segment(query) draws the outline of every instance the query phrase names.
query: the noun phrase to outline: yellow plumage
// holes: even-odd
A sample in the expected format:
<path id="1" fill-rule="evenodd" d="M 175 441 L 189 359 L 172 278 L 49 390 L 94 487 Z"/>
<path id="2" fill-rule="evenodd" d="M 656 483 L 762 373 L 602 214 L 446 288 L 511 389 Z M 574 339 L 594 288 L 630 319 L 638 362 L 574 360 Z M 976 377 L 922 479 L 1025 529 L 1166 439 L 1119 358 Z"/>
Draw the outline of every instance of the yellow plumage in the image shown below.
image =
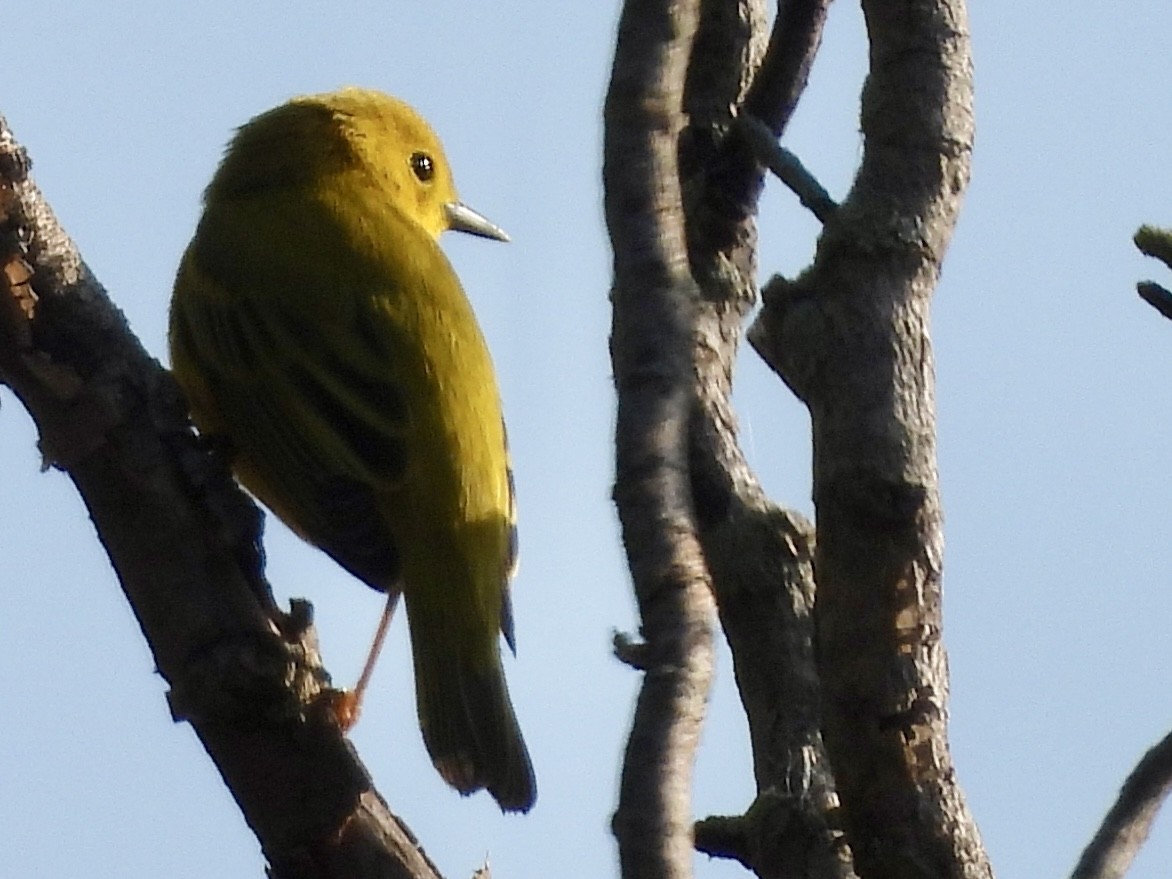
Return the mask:
<path id="1" fill-rule="evenodd" d="M 439 141 L 425 122 L 405 104 L 378 92 L 351 89 L 293 100 L 252 120 L 238 131 L 206 193 L 204 215 L 180 265 L 173 296 L 170 335 L 173 369 L 202 432 L 227 438 L 238 479 L 292 528 L 374 589 L 403 592 L 411 634 L 420 722 L 428 751 L 444 779 L 463 793 L 486 787 L 505 810 L 529 810 L 536 796 L 533 773 L 504 683 L 497 632 L 512 643 L 508 580 L 515 562 L 514 502 L 500 402 L 490 358 L 471 308 L 436 239 L 449 227 L 502 239 L 504 233 L 459 203 Z"/>

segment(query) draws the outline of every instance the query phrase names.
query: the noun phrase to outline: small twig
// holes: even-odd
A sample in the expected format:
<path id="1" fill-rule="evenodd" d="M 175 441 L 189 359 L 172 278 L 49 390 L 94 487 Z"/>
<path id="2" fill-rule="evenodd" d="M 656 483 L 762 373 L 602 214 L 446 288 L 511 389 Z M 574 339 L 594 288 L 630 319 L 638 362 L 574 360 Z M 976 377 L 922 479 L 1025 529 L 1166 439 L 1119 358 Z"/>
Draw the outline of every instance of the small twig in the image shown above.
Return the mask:
<path id="1" fill-rule="evenodd" d="M 1137 291 L 1140 297 L 1167 318 L 1172 319 L 1172 292 L 1152 281 L 1137 282 Z"/>
<path id="2" fill-rule="evenodd" d="M 1133 235 L 1133 240 L 1138 249 L 1146 255 L 1160 260 L 1172 269 L 1172 231 L 1149 225 L 1144 225 Z"/>
<path id="3" fill-rule="evenodd" d="M 615 631 L 612 637 L 613 652 L 616 658 L 631 668 L 640 671 L 647 671 L 649 667 L 649 649 L 646 642 L 627 633 Z"/>
<path id="4" fill-rule="evenodd" d="M 752 844 L 745 819 L 741 816 L 712 816 L 696 822 L 694 829 L 696 850 L 713 858 L 735 860 L 747 869 L 753 870 Z"/>
<path id="5" fill-rule="evenodd" d="M 825 223 L 834 215 L 838 205 L 796 155 L 778 143 L 774 134 L 764 122 L 751 115 L 743 115 L 736 119 L 759 161 L 797 195 L 802 205 L 811 211 L 820 222 Z"/>
<path id="6" fill-rule="evenodd" d="M 1146 753 L 1123 784 L 1118 797 L 1095 836 L 1084 851 L 1071 879 L 1118 879 L 1124 875 L 1147 838 L 1157 813 L 1172 788 L 1172 732 Z"/>
<path id="7" fill-rule="evenodd" d="M 1134 243 L 1143 254 L 1158 259 L 1172 269 L 1172 231 L 1144 224 L 1133 236 Z M 1144 281 L 1137 284 L 1137 290 L 1141 298 L 1167 318 L 1172 319 L 1172 292 L 1153 281 Z"/>

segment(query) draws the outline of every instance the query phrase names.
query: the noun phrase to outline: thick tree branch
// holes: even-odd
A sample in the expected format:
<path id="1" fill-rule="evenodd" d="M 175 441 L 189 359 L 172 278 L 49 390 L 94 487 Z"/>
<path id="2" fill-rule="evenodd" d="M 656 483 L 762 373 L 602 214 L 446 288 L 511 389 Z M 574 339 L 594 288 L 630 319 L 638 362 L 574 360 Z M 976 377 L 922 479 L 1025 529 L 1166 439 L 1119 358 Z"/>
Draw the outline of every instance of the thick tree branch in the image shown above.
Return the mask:
<path id="1" fill-rule="evenodd" d="M 613 822 L 624 877 L 683 877 L 691 874 L 692 847 L 690 789 L 692 767 L 712 671 L 712 596 L 693 520 L 687 473 L 687 429 L 691 404 L 690 326 L 697 292 L 688 268 L 682 201 L 676 164 L 676 141 L 683 126 L 682 101 L 686 64 L 698 21 L 698 2 L 626 3 L 619 24 L 615 57 L 605 108 L 604 176 L 606 217 L 614 254 L 613 314 L 611 352 L 618 395 L 615 497 L 642 621 L 644 678 L 624 759 L 618 806 Z"/>
<path id="2" fill-rule="evenodd" d="M 871 67 L 863 98 L 864 160 L 851 193 L 826 225 L 813 266 L 794 283 L 775 280 L 765 291 L 765 308 L 750 333 L 750 341 L 812 411 L 814 435 L 814 494 L 818 521 L 816 618 L 818 667 L 823 689 L 824 730 L 856 869 L 865 877 L 988 877 L 990 868 L 956 782 L 946 736 L 947 673 L 940 627 L 942 533 L 936 468 L 933 363 L 928 331 L 930 299 L 968 177 L 973 132 L 971 66 L 965 9 L 962 0 L 863 0 L 871 46 Z"/>
<path id="3" fill-rule="evenodd" d="M 276 609 L 260 569 L 260 514 L 200 445 L 188 425 L 180 394 L 168 374 L 141 347 L 28 176 L 28 159 L 0 118 L 0 337 L 0 376 L 22 401 L 37 424 L 45 459 L 67 473 L 82 496 L 153 653 L 159 671 L 170 684 L 173 713 L 190 721 L 261 843 L 274 877 L 433 877 L 438 875 L 407 828 L 388 809 L 349 743 L 319 707 L 329 679 L 320 663 L 307 605 L 297 604 L 291 616 Z"/>
<path id="4" fill-rule="evenodd" d="M 1169 734 L 1146 753 L 1123 784 L 1118 797 L 1095 836 L 1084 851 L 1071 879 L 1122 879 L 1147 838 L 1160 808 L 1172 789 L 1172 734 Z"/>
<path id="5" fill-rule="evenodd" d="M 838 803 L 821 740 L 818 685 L 813 656 L 813 530 L 800 516 L 770 504 L 740 449 L 731 398 L 733 370 L 744 318 L 756 302 L 756 206 L 763 176 L 758 154 L 737 123 L 746 120 L 745 99 L 766 68 L 774 77 L 801 69 L 800 81 L 775 82 L 777 100 L 797 101 L 818 37 L 782 38 L 777 31 L 795 27 L 795 4 L 782 4 L 768 53 L 802 51 L 801 64 L 766 57 L 764 2 L 705 0 L 689 67 L 685 106 L 689 124 L 680 139 L 680 162 L 688 234 L 689 262 L 701 293 L 695 312 L 693 360 L 697 400 L 690 431 L 690 481 L 702 545 L 717 596 L 721 621 L 733 654 L 735 675 L 749 723 L 758 796 L 742 817 L 707 819 L 696 824 L 696 847 L 710 854 L 738 859 L 761 876 L 852 876 L 849 857 L 831 816 Z M 793 111 L 791 107 L 770 113 L 775 121 Z"/>

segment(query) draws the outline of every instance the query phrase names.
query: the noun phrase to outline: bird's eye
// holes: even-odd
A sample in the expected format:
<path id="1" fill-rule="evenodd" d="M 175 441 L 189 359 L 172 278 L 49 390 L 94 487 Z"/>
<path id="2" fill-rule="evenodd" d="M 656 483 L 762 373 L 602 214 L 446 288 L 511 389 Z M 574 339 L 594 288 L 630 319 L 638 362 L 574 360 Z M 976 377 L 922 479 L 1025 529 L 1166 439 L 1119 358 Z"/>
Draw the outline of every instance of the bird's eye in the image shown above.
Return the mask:
<path id="1" fill-rule="evenodd" d="M 435 172 L 434 164 L 432 159 L 428 154 L 421 152 L 415 152 L 410 158 L 410 162 L 412 170 L 418 180 L 425 183 L 430 181 L 433 177 Z"/>

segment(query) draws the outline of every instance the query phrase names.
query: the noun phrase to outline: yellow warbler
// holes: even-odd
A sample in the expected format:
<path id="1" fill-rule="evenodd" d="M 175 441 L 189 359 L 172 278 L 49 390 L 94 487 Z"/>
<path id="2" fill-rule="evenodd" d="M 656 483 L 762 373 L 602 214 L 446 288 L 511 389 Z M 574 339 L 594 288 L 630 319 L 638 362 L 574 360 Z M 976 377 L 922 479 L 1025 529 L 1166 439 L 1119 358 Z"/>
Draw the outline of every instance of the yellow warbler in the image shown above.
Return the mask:
<path id="1" fill-rule="evenodd" d="M 255 118 L 239 129 L 205 194 L 203 216 L 181 263 L 173 294 L 169 335 L 173 368 L 202 433 L 226 438 L 238 479 L 290 527 L 372 588 L 405 599 L 414 660 L 418 714 L 425 744 L 441 776 L 463 794 L 486 787 L 505 811 L 528 811 L 535 799 L 535 778 L 504 681 L 497 632 L 514 646 L 508 583 L 516 559 L 514 497 L 499 396 L 487 348 L 467 299 L 436 238 L 449 228 L 507 241 L 502 231 L 459 201 L 439 141 L 425 121 L 403 102 L 374 91 L 349 89 L 296 99 Z"/>

